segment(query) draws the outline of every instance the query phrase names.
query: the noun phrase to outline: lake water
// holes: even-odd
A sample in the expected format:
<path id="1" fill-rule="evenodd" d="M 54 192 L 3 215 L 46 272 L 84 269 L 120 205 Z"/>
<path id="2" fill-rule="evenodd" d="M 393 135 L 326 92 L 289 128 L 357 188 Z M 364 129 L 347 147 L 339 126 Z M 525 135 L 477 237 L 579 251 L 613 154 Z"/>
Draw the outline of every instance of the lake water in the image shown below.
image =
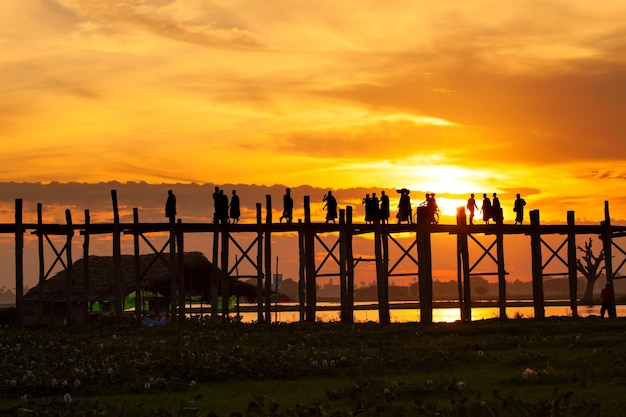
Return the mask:
<path id="1" fill-rule="evenodd" d="M 393 308 L 393 304 L 390 304 L 390 318 L 392 323 L 420 322 L 420 312 L 418 308 Z M 454 322 L 460 320 L 460 308 L 433 308 L 433 322 Z M 337 310 L 317 310 L 316 315 L 316 321 L 327 322 L 340 321 L 339 303 L 318 303 L 319 307 L 330 308 L 336 306 Z M 473 307 L 471 314 L 471 321 L 498 318 L 500 313 L 499 307 Z M 506 307 L 507 318 L 534 318 L 534 308 L 531 306 Z M 299 321 L 300 315 L 298 311 L 278 311 L 272 306 L 272 321 L 289 323 Z M 370 309 L 354 310 L 354 322 L 379 322 L 378 311 L 375 307 Z M 563 316 L 572 317 L 572 309 L 567 306 L 544 306 L 545 317 Z M 578 306 L 578 317 L 600 316 L 600 305 L 596 306 Z M 241 312 L 242 321 L 249 323 L 257 321 L 258 316 L 256 312 Z M 617 317 L 626 317 L 626 306 L 617 305 Z M 297 303 L 283 303 L 287 306 L 297 306 Z"/>

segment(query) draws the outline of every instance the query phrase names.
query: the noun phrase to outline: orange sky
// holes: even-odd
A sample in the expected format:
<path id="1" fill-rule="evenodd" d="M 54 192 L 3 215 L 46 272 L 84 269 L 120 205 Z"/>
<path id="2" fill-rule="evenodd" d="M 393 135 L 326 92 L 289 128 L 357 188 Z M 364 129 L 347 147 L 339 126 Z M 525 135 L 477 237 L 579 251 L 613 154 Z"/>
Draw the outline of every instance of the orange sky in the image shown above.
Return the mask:
<path id="1" fill-rule="evenodd" d="M 564 222 L 566 210 L 575 210 L 579 221 L 599 221 L 603 215 L 602 201 L 609 200 L 615 221 L 626 220 L 626 145 L 626 30 L 623 23 L 626 7 L 624 1 L 464 1 L 416 2 L 412 0 L 277 1 L 131 0 L 2 0 L 0 6 L 0 182 L 58 182 L 145 181 L 149 183 L 284 184 L 337 189 L 351 187 L 407 187 L 413 190 L 437 192 L 448 214 L 471 193 L 498 192 L 507 205 L 521 191 L 532 209 L 541 208 L 544 221 Z"/>

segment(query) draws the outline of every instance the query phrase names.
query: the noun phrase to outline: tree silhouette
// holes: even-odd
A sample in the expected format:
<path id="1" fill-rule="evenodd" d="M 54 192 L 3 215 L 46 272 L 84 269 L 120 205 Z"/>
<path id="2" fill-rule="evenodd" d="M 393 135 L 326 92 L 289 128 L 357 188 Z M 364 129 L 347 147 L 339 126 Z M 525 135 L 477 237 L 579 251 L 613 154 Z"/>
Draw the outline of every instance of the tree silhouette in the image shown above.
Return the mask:
<path id="1" fill-rule="evenodd" d="M 589 241 L 584 244 L 584 248 L 578 246 L 577 249 L 583 253 L 582 257 L 576 260 L 576 267 L 578 271 L 582 273 L 587 280 L 587 284 L 583 298 L 581 299 L 581 303 L 585 303 L 591 305 L 593 304 L 593 291 L 594 285 L 598 278 L 601 276 L 605 266 L 600 267 L 600 264 L 604 263 L 605 256 L 603 249 L 598 256 L 594 255 L 592 247 L 592 239 L 589 237 Z"/>

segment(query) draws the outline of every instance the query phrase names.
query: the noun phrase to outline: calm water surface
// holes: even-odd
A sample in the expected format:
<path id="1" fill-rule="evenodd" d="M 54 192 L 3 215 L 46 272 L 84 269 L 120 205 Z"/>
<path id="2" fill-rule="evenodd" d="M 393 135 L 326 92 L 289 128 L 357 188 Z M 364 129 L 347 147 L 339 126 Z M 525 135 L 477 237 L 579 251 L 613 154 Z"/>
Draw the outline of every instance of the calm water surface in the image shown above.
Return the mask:
<path id="1" fill-rule="evenodd" d="M 420 311 L 416 308 L 399 308 L 393 309 L 393 303 L 390 307 L 390 313 L 391 323 L 420 322 Z M 433 308 L 433 322 L 454 322 L 461 319 L 459 308 Z M 498 318 L 500 313 L 499 307 L 473 307 L 471 314 L 471 321 Z M 317 303 L 321 306 L 336 306 L 338 310 L 326 311 L 317 311 L 315 320 L 323 322 L 340 321 L 339 303 Z M 531 305 L 520 307 L 506 307 L 507 318 L 534 318 L 534 309 Z M 363 310 L 354 310 L 354 322 L 379 322 L 378 310 L 374 308 Z M 278 321 L 287 323 L 299 321 L 299 311 L 276 311 L 272 308 L 272 321 Z M 567 306 L 546 306 L 544 309 L 546 317 L 563 316 L 572 316 L 572 309 Z M 578 306 L 578 317 L 600 316 L 600 305 L 591 307 L 585 306 Z M 257 318 L 257 312 L 241 312 L 243 322 L 255 322 Z M 617 317 L 626 317 L 626 306 L 617 306 Z M 297 303 L 284 303 L 288 306 L 297 306 Z"/>

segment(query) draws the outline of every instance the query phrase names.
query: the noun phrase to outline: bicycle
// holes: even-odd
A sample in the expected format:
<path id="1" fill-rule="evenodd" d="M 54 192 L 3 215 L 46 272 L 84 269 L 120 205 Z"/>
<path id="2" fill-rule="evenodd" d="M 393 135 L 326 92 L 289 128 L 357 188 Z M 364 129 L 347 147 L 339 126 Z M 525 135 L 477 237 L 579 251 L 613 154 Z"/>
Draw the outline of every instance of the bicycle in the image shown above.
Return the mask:
<path id="1" fill-rule="evenodd" d="M 431 224 L 435 225 L 439 223 L 439 218 L 440 218 L 439 214 L 440 210 L 439 208 L 436 208 L 434 212 L 430 213 L 430 218 L 428 219 L 428 223 Z M 420 204 L 414 215 L 414 223 L 417 224 L 418 222 L 418 213 L 423 211 L 428 207 L 424 204 Z M 422 208 L 422 210 L 418 209 Z"/>

